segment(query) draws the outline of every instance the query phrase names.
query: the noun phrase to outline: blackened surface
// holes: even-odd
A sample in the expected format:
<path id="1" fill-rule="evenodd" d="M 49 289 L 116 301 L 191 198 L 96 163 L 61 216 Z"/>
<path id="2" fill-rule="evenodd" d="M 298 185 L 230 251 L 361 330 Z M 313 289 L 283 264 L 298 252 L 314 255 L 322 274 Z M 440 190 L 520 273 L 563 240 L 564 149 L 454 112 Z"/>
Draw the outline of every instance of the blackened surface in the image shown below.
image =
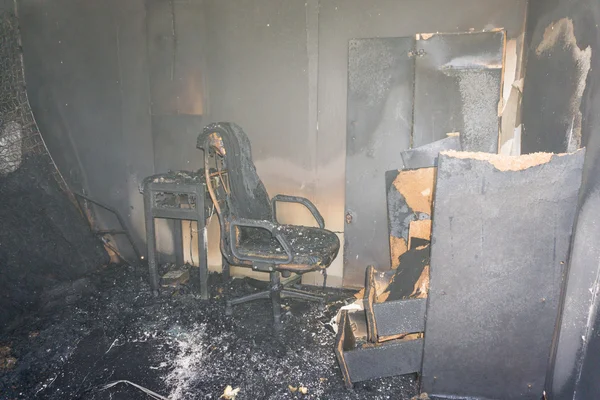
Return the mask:
<path id="1" fill-rule="evenodd" d="M 564 119 L 572 120 L 575 116 L 571 112 L 565 113 L 575 71 L 572 64 L 566 61 L 562 49 L 556 48 L 556 57 L 550 54 L 541 61 L 536 59 L 535 50 L 543 39 L 543 33 L 549 25 L 564 18 L 572 21 L 577 44 L 580 49 L 591 48 L 591 67 L 583 93 L 581 105 L 582 121 L 581 127 L 582 145 L 587 147 L 579 211 L 575 230 L 559 335 L 557 342 L 555 362 L 550 392 L 554 399 L 591 399 L 600 397 L 599 367 L 600 363 L 600 340 L 597 335 L 600 330 L 600 320 L 598 312 L 598 299 L 593 288 L 598 288 L 600 249 L 600 239 L 598 210 L 600 206 L 600 118 L 600 77 L 597 72 L 600 68 L 600 31 L 596 28 L 600 23 L 600 3 L 594 0 L 531 0 L 529 4 L 526 38 L 530 53 L 525 81 L 524 96 L 527 102 L 523 104 L 523 118 L 527 123 L 523 139 L 524 151 L 526 142 L 535 147 L 528 150 L 541 149 L 561 148 L 564 137 Z M 547 135 L 555 139 L 545 141 Z M 555 124 L 546 126 L 551 121 Z M 543 119 L 546 114 L 548 122 Z"/>
<path id="2" fill-rule="evenodd" d="M 461 145 L 459 136 L 451 136 L 405 151 L 400 154 L 403 162 L 403 169 L 412 169 L 432 167 L 437 166 L 438 156 L 441 151 L 450 150 L 461 151 Z M 389 188 L 389 184 L 385 186 Z"/>
<path id="3" fill-rule="evenodd" d="M 409 56 L 415 38 L 404 38 L 352 39 L 349 44 L 346 162 L 346 211 L 352 213 L 353 221 L 345 226 L 344 269 L 344 285 L 359 286 L 363 284 L 366 265 L 376 265 L 380 270 L 390 266 L 386 211 L 384 171 L 401 168 L 400 152 L 409 148 L 412 123 L 412 112 L 414 61 Z"/>
<path id="4" fill-rule="evenodd" d="M 425 266 L 429 265 L 430 261 L 430 246 L 427 245 L 421 248 L 411 249 L 400 256 L 400 262 L 392 281 L 387 289 L 390 293 L 387 299 L 389 301 L 404 299 L 408 298 L 413 293 L 415 285 L 422 273 Z"/>
<path id="5" fill-rule="evenodd" d="M 523 116 L 524 132 L 522 138 L 522 153 L 529 153 L 543 151 L 560 153 L 576 149 L 581 141 L 581 117 L 578 105 L 582 95 L 581 85 L 585 83 L 589 67 L 589 55 L 586 55 L 586 43 L 577 43 L 572 29 L 573 21 L 565 13 L 561 19 L 558 13 L 553 21 L 542 17 L 540 12 L 541 8 L 534 1 L 531 6 L 533 17 L 528 24 L 529 44 L 523 102 Z M 544 9 L 551 10 L 556 1 L 544 3 Z"/>
<path id="6" fill-rule="evenodd" d="M 572 155 L 554 156 L 549 162 L 519 171 L 500 171 L 488 162 L 441 155 L 439 159 L 433 222 L 430 282 L 422 376 L 422 387 L 427 393 L 496 399 L 526 399 L 539 400 L 543 392 L 559 306 L 559 299 L 575 215 L 584 157 L 584 150 Z"/>
<path id="7" fill-rule="evenodd" d="M 148 85 L 149 79 L 146 46 L 146 26 L 144 0 L 125 1 L 111 0 L 98 3 L 69 0 L 58 0 L 50 3 L 33 0 L 18 1 L 28 95 L 41 133 L 62 175 L 73 190 L 81 191 L 93 198 L 118 210 L 125 219 L 138 247 L 143 247 L 144 239 L 143 201 L 137 186 L 144 177 L 154 173 Z M 98 211 L 95 216 L 100 229 L 114 229 L 118 226 L 112 214 Z M 126 239 L 118 238 L 119 249 L 130 258 L 136 257 Z M 188 144 L 193 147 L 193 139 Z"/>
<path id="8" fill-rule="evenodd" d="M 404 379 L 409 380 L 413 380 L 412 376 L 405 374 L 413 374 L 420 370 L 422 357 L 423 339 L 416 339 L 414 340 L 395 340 L 383 343 L 376 346 L 360 348 L 352 351 L 345 352 L 344 356 L 349 370 L 350 376 L 353 382 L 358 382 L 383 377 L 388 377 L 398 375 L 405 375 Z"/>
<path id="9" fill-rule="evenodd" d="M 504 31 L 457 34 L 436 34 L 429 38 L 416 41 L 416 51 L 421 53 L 416 56 L 415 99 L 415 113 L 413 146 L 418 147 L 445 138 L 447 133 L 459 131 L 463 150 L 470 151 L 497 152 L 499 126 L 498 105 L 502 83 L 502 72 L 504 41 Z"/>
<path id="10" fill-rule="evenodd" d="M 377 324 L 377 332 L 379 336 L 389 336 L 408 333 L 424 332 L 424 328 L 426 307 L 426 299 L 409 299 L 407 300 L 399 300 L 393 301 L 387 300 L 382 303 L 378 303 L 374 304 L 375 319 Z"/>
<path id="11" fill-rule="evenodd" d="M 408 230 L 410 222 L 419 218 L 419 217 L 408 205 L 404 196 L 402 195 L 394 184 L 394 182 L 401 170 L 392 170 L 385 172 L 387 213 L 388 231 L 389 235 L 398 238 L 403 238 L 408 244 Z M 385 269 L 385 263 L 383 268 L 379 269 Z"/>
<path id="12" fill-rule="evenodd" d="M 124 378 L 172 399 L 218 399 L 227 385 L 241 388 L 237 399 L 410 399 L 417 391 L 412 377 L 395 377 L 356 384 L 353 391 L 346 391 L 333 351 L 335 334 L 325 326 L 347 299 L 354 299 L 352 291 L 328 291 L 329 301 L 325 311 L 318 311 L 317 305 L 292 300 L 285 306 L 283 330 L 279 337 L 271 329 L 271 309 L 267 300 L 237 306 L 232 317 L 224 316 L 223 291 L 235 297 L 256 291 L 243 280 L 235 280 L 225 287 L 217 274 L 210 277 L 211 300 L 204 302 L 193 296 L 193 288 L 184 287 L 155 299 L 151 296 L 147 285 L 134 278 L 132 272 L 122 267 L 110 267 L 89 279 L 98 290 L 95 294 L 48 315 L 31 315 L 27 327 L 1 339 L 2 344 L 9 344 L 18 364 L 14 369 L 0 376 L 0 390 L 5 399 L 84 399 L 88 400 L 115 399 L 148 399 L 146 394 L 123 384 L 100 392 L 99 386 Z M 308 389 L 307 395 L 290 392 L 288 385 L 295 387 L 302 385 Z M 191 282 L 196 282 L 198 278 L 192 275 Z"/>
<path id="13" fill-rule="evenodd" d="M 109 261 L 100 241 L 91 232 L 86 221 L 60 188 L 53 176 L 53 171 L 46 158 L 33 156 L 26 159 L 16 171 L 0 178 L 0 220 L 2 224 L 0 232 L 0 325 L 3 330 L 10 329 L 16 318 L 39 307 L 45 291 L 59 287 L 79 278 Z"/>

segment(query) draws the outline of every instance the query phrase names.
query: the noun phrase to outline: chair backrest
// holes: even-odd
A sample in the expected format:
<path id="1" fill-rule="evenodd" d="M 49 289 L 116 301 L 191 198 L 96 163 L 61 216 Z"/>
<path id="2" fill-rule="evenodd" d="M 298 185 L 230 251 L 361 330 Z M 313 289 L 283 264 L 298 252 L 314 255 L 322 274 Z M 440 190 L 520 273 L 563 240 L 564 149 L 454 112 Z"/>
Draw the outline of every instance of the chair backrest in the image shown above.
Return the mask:
<path id="1" fill-rule="evenodd" d="M 205 169 L 206 183 L 221 225 L 221 251 L 229 260 L 231 256 L 229 245 L 229 224 L 232 218 L 240 218 L 273 221 L 270 199 L 264 185 L 258 176 L 252 158 L 250 141 L 242 128 L 231 122 L 221 122 L 206 126 L 197 141 L 197 147 L 204 150 L 204 163 Z"/>

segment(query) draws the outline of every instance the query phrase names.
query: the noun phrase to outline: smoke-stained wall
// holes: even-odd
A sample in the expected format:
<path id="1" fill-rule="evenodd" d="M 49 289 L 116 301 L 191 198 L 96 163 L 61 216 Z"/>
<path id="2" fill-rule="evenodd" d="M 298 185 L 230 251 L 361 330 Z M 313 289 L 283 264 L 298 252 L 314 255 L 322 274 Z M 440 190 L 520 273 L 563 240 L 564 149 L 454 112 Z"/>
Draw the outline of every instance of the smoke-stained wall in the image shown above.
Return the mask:
<path id="1" fill-rule="evenodd" d="M 59 169 L 72 190 L 84 192 L 93 198 L 117 209 L 128 222 L 128 226 L 139 246 L 143 248 L 145 231 L 142 199 L 137 186 L 144 177 L 153 173 L 154 155 L 149 111 L 148 68 L 146 53 L 146 22 L 144 0 L 85 2 L 73 0 L 59 0 L 48 2 L 33 0 L 21 0 L 18 4 L 23 46 L 26 77 L 30 102 L 45 142 Z M 96 217 L 101 225 L 114 229 L 119 227 L 110 214 L 98 213 Z M 131 257 L 132 253 L 126 241 L 119 241 L 122 251 Z"/>
<path id="2" fill-rule="evenodd" d="M 258 171 L 270 194 L 287 193 L 309 197 L 322 213 L 329 229 L 339 232 L 344 230 L 346 128 L 348 41 L 355 38 L 411 36 L 421 32 L 454 32 L 500 28 L 507 29 L 511 66 L 505 80 L 507 99 L 513 82 L 520 73 L 521 50 L 527 0 L 460 1 L 422 0 L 399 1 L 389 0 L 364 1 L 312 0 L 293 2 L 282 0 L 245 0 L 236 2 L 205 0 L 205 17 L 207 22 L 208 116 L 211 121 L 226 120 L 237 122 L 245 129 L 253 145 L 253 154 Z M 289 206 L 282 215 L 289 221 L 299 223 L 312 223 L 310 215 L 299 206 Z M 329 270 L 329 282 L 333 285 L 341 285 L 343 273 L 343 250 Z M 321 283 L 320 277 L 314 276 L 308 282 Z M 217 257 L 211 257 L 211 263 L 218 262 Z M 385 203 L 372 206 L 386 208 Z"/>
<path id="3" fill-rule="evenodd" d="M 199 169 L 202 153 L 194 147 L 196 134 L 209 122 L 224 120 L 240 123 L 251 139 L 256 167 L 270 194 L 285 193 L 310 198 L 323 213 L 328 228 L 338 232 L 343 243 L 344 218 L 347 58 L 348 41 L 353 38 L 410 36 L 420 32 L 450 32 L 505 28 L 508 34 L 507 55 L 511 54 L 511 67 L 507 68 L 505 94 L 510 93 L 510 84 L 518 78 L 526 0 L 458 1 L 451 4 L 444 0 L 408 1 L 381 0 L 371 1 L 308 0 L 304 2 L 277 0 L 225 0 L 94 2 L 20 0 L 25 56 L 31 102 L 49 147 L 64 175 L 75 190 L 86 189 L 93 197 L 119 208 L 143 245 L 142 202 L 136 185 L 144 176 L 173 169 Z M 284 222 L 313 224 L 311 214 L 300 206 L 284 204 L 279 214 Z M 219 269 L 218 230 L 214 220 L 209 230 L 209 265 Z M 341 285 L 343 273 L 342 251 L 329 270 L 329 284 Z M 169 252 L 169 229 L 160 240 Z M 315 274 L 308 282 L 321 283 L 321 277 Z"/>
<path id="4" fill-rule="evenodd" d="M 553 360 L 554 368 L 549 375 L 549 391 L 552 399 L 600 399 L 600 319 L 598 294 L 600 289 L 600 221 L 598 210 L 600 206 L 600 74 L 600 11 L 600 3 L 596 0 L 531 0 L 528 13 L 527 36 L 528 59 L 526 69 L 523 105 L 524 134 L 523 139 L 523 151 L 566 151 L 577 145 L 587 146 L 579 213 L 574 232 L 563 305 L 562 321 L 556 339 L 557 347 Z"/>

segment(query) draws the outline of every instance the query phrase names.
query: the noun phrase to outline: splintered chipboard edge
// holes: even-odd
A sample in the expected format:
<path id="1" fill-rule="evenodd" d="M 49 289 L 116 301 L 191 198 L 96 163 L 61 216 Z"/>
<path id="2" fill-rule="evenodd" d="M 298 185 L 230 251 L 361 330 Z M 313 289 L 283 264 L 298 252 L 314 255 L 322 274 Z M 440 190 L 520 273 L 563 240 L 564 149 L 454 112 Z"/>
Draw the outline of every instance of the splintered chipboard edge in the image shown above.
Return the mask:
<path id="1" fill-rule="evenodd" d="M 431 218 L 427 220 L 417 220 L 409 222 L 409 233 L 408 248 L 411 248 L 411 242 L 412 238 L 417 238 L 421 239 L 430 240 L 431 238 L 431 233 L 432 223 Z"/>
<path id="2" fill-rule="evenodd" d="M 431 215 L 433 191 L 437 167 L 429 167 L 410 170 L 403 170 L 399 172 L 393 184 L 398 191 L 404 198 L 408 206 L 415 212 L 425 213 Z"/>
<path id="3" fill-rule="evenodd" d="M 544 153 L 540 152 L 536 153 L 526 154 L 518 156 L 511 156 L 499 154 L 495 154 L 480 152 L 461 152 L 453 150 L 444 151 L 439 153 L 442 155 L 459 159 L 470 159 L 489 162 L 491 164 L 497 169 L 501 171 L 519 171 L 547 163 L 554 157 L 561 157 L 570 153 L 562 153 L 558 154 L 552 153 Z M 582 148 L 573 153 L 576 153 L 583 150 Z"/>

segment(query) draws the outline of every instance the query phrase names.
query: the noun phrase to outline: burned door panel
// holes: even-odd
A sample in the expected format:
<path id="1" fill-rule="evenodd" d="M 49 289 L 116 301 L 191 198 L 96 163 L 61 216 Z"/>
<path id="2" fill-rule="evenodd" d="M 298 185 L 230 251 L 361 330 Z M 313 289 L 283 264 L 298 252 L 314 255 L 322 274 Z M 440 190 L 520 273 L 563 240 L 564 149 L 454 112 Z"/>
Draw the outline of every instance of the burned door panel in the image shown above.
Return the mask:
<path id="1" fill-rule="evenodd" d="M 415 38 L 377 38 L 351 40 L 349 44 L 347 124 L 346 193 L 346 217 L 344 256 L 344 286 L 360 286 L 364 284 L 365 269 L 370 263 L 381 269 L 389 268 L 390 262 L 389 255 L 386 206 L 385 171 L 402 167 L 400 153 L 410 147 L 412 124 L 413 101 L 414 60 L 411 56 Z"/>
<path id="2" fill-rule="evenodd" d="M 498 106 L 502 81 L 502 73 L 505 35 L 504 31 L 455 34 L 425 34 L 417 35 L 415 54 L 416 75 L 415 80 L 415 110 L 413 140 L 413 146 L 418 147 L 445 138 L 447 133 L 460 132 L 461 143 L 464 151 L 497 152 L 499 127 Z"/>
<path id="3" fill-rule="evenodd" d="M 545 153 L 510 158 L 497 155 L 459 156 L 466 153 L 448 153 L 440 155 L 436 182 L 428 300 L 422 375 L 422 390 L 430 394 L 456 398 L 523 399 L 539 400 L 542 396 L 559 312 L 559 305 L 582 174 L 584 150 L 562 156 Z"/>

